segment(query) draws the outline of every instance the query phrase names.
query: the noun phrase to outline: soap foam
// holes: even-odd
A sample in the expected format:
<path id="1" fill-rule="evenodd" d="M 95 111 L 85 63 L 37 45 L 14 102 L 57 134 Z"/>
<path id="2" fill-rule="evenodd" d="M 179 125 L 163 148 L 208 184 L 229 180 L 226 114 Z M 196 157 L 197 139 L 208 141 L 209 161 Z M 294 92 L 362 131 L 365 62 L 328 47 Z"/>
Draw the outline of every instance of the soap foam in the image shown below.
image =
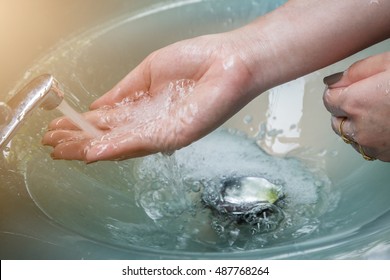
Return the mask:
<path id="1" fill-rule="evenodd" d="M 194 238 L 209 240 L 211 235 L 217 235 L 220 241 L 229 242 L 229 245 L 240 244 L 239 239 L 245 243 L 244 247 L 251 246 L 253 240 L 260 240 L 250 237 L 257 233 L 255 229 L 247 229 L 246 234 L 243 229 L 234 224 L 211 216 L 200 201 L 202 195 L 207 195 L 209 200 L 219 195 L 220 182 L 227 178 L 247 176 L 256 176 L 264 178 L 275 184 L 282 186 L 286 198 L 283 208 L 285 215 L 285 220 L 280 230 L 280 234 L 303 234 L 302 227 L 317 228 L 318 224 L 316 217 L 322 213 L 324 203 L 320 193 L 320 189 L 324 190 L 330 183 L 326 177 L 309 169 L 303 162 L 295 158 L 279 158 L 268 155 L 256 145 L 255 141 L 240 133 L 220 129 L 187 147 L 175 152 L 173 156 L 155 155 L 144 158 L 134 171 L 138 182 L 135 186 L 138 203 L 157 225 L 176 234 L 181 233 L 198 232 Z M 277 231 L 261 241 L 262 245 L 266 244 L 278 235 Z M 207 225 L 200 225 L 199 220 L 207 221 Z M 206 235 L 198 236 L 205 233 L 205 227 L 209 228 Z"/>

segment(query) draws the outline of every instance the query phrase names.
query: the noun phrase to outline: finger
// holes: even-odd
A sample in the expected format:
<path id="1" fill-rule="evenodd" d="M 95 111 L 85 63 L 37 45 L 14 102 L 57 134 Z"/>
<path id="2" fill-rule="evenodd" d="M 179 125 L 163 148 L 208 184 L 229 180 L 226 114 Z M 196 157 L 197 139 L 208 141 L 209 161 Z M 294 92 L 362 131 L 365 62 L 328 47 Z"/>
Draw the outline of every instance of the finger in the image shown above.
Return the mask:
<path id="1" fill-rule="evenodd" d="M 348 93 L 348 88 L 338 88 L 330 89 L 332 88 L 327 88 L 324 93 L 323 96 L 323 102 L 326 109 L 330 112 L 332 116 L 339 117 L 339 118 L 348 117 L 343 107 L 346 96 Z"/>
<path id="2" fill-rule="evenodd" d="M 52 146 L 54 147 L 62 143 L 72 141 L 79 141 L 90 138 L 88 134 L 82 131 L 64 130 L 56 130 L 52 131 L 46 132 L 42 139 L 42 143 L 43 145 Z"/>
<path id="3" fill-rule="evenodd" d="M 360 145 L 355 139 L 355 136 L 353 122 L 347 119 L 343 118 L 332 117 L 332 127 L 333 129 L 346 143 L 351 145 L 357 152 L 361 154 L 364 159 L 368 160 L 372 160 L 376 158 L 378 154 L 376 150 L 375 149 Z"/>
<path id="4" fill-rule="evenodd" d="M 355 136 L 353 122 L 349 119 L 345 118 L 341 118 L 333 116 L 332 115 L 331 122 L 332 128 L 336 134 L 340 136 L 346 143 L 350 144 L 355 141 L 354 136 Z"/>
<path id="5" fill-rule="evenodd" d="M 76 123 L 68 117 L 67 116 L 63 116 L 55 119 L 50 122 L 48 128 L 50 130 L 62 129 L 63 130 L 79 130 L 79 127 L 77 123 Z M 101 123 L 100 118 L 102 118 L 105 112 L 101 111 L 90 111 L 82 114 L 78 113 L 76 118 L 79 118 L 83 120 L 88 122 L 98 128 L 104 129 L 105 127 L 106 126 L 100 127 L 99 124 Z"/>
<path id="6" fill-rule="evenodd" d="M 68 130 L 79 130 L 78 126 L 75 125 L 71 120 L 66 117 L 62 116 L 63 117 L 59 117 L 51 121 L 48 126 L 48 130 L 55 130 L 59 129 Z"/>
<path id="7" fill-rule="evenodd" d="M 369 57 L 365 59 L 359 61 L 350 66 L 345 76 L 350 84 L 360 81 L 380 73 L 386 71 L 387 64 L 389 66 L 390 56 L 390 52 L 381 54 Z"/>
<path id="8" fill-rule="evenodd" d="M 343 119 L 344 118 L 340 118 L 338 117 L 332 116 L 331 119 L 331 126 L 334 132 L 339 136 L 341 136 L 340 125 Z"/>
<path id="9" fill-rule="evenodd" d="M 88 163 L 104 160 L 121 160 L 131 158 L 139 157 L 149 155 L 157 152 L 157 150 L 149 148 L 145 145 L 145 142 L 138 138 L 132 137 L 128 135 L 124 135 L 113 140 L 102 141 L 98 143 L 94 143 L 86 152 L 85 159 Z"/>
<path id="10" fill-rule="evenodd" d="M 130 121 L 132 116 L 130 106 L 120 106 L 113 108 L 107 107 L 103 107 L 99 109 L 92 111 L 87 112 L 83 114 L 80 114 L 81 118 L 100 130 L 107 130 L 120 124 L 127 123 Z M 49 130 L 80 130 L 78 126 L 73 121 L 66 117 L 60 117 L 53 120 L 49 125 Z"/>
<path id="11" fill-rule="evenodd" d="M 115 106 L 115 104 L 119 103 L 126 98 L 136 98 L 136 94 L 142 92 L 148 92 L 150 85 L 150 77 L 149 66 L 147 60 L 145 60 L 125 77 L 116 85 L 109 91 L 101 97 L 96 100 L 90 105 L 90 109 L 93 110 L 100 108 L 104 106 Z"/>
<path id="12" fill-rule="evenodd" d="M 378 107 L 377 100 L 383 100 L 387 103 L 387 99 L 383 99 L 383 96 L 387 94 L 387 87 L 379 85 L 386 85 L 388 82 L 388 76 L 387 72 L 381 72 L 376 74 L 369 79 L 364 79 L 354 83 L 344 88 L 329 88 L 325 90 L 323 97 L 323 101 L 326 108 L 331 114 L 337 117 L 347 117 L 353 120 L 357 120 L 364 115 L 371 117 L 367 114 L 368 110 L 373 110 L 373 108 Z"/>
<path id="13" fill-rule="evenodd" d="M 346 71 L 334 74 L 324 78 L 324 83 L 330 88 L 335 88 L 346 87 L 352 84 L 365 79 L 382 72 L 386 71 L 389 64 L 390 56 L 390 52 L 387 53 L 379 54 L 356 62 L 349 67 Z"/>
<path id="14" fill-rule="evenodd" d="M 76 160 L 85 160 L 86 151 L 88 150 L 89 145 L 90 141 L 88 140 L 82 140 L 78 141 L 71 141 L 62 143 L 55 146 L 50 156 L 54 159 Z"/>

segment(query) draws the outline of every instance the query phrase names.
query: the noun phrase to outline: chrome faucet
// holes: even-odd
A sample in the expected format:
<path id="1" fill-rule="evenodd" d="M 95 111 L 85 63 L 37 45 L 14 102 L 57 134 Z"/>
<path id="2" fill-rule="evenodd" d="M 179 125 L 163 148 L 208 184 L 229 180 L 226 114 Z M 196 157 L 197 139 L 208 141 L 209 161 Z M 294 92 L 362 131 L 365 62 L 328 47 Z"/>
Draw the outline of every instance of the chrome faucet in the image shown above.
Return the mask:
<path id="1" fill-rule="evenodd" d="M 44 74 L 37 77 L 29 83 L 9 100 L 7 103 L 0 102 L 0 151 L 6 146 L 15 134 L 22 124 L 35 109 L 40 107 L 47 110 L 51 110 L 57 107 L 63 101 L 63 93 L 60 89 L 58 83 L 51 74 Z"/>

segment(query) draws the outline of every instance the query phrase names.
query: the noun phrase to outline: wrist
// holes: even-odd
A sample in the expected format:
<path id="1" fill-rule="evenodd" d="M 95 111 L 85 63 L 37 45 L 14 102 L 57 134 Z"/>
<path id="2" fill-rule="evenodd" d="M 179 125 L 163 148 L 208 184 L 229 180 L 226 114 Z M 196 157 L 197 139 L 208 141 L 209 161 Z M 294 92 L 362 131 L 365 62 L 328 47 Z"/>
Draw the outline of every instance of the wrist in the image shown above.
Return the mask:
<path id="1" fill-rule="evenodd" d="M 277 46 L 273 46 L 271 38 L 261 27 L 261 22 L 260 25 L 257 21 L 255 22 L 230 32 L 232 37 L 233 42 L 236 53 L 242 62 L 251 77 L 251 81 L 248 87 L 255 96 L 259 95 L 264 92 L 277 85 L 284 82 L 283 71 L 280 66 L 283 64 L 278 55 L 279 52 Z"/>

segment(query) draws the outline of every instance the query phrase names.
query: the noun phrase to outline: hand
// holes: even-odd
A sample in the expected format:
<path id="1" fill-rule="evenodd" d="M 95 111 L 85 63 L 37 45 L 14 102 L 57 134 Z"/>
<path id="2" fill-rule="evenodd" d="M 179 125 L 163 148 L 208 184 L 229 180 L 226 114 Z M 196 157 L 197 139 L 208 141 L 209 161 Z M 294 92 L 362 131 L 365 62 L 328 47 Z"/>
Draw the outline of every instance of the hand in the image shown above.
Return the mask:
<path id="1" fill-rule="evenodd" d="M 85 118 L 102 132 L 102 137 L 93 138 L 81 131 L 66 118 L 60 118 L 51 122 L 49 130 L 43 137 L 43 144 L 53 146 L 52 157 L 56 159 L 73 159 L 91 162 L 102 160 L 118 160 L 142 156 L 158 152 L 170 152 L 183 147 L 202 137 L 219 126 L 256 96 L 250 72 L 240 57 L 236 42 L 240 42 L 231 32 L 217 35 L 210 35 L 176 43 L 151 54 L 146 59 L 111 90 L 93 103 L 90 111 L 84 114 Z"/>
<path id="2" fill-rule="evenodd" d="M 390 162 L 390 52 L 386 52 L 360 61 L 352 65 L 347 71 L 327 77 L 324 80 L 328 87 L 324 94 L 324 103 L 327 109 L 332 115 L 332 127 L 335 132 L 341 136 L 340 125 L 343 136 L 350 140 L 353 147 L 363 155 L 385 161 Z"/>

